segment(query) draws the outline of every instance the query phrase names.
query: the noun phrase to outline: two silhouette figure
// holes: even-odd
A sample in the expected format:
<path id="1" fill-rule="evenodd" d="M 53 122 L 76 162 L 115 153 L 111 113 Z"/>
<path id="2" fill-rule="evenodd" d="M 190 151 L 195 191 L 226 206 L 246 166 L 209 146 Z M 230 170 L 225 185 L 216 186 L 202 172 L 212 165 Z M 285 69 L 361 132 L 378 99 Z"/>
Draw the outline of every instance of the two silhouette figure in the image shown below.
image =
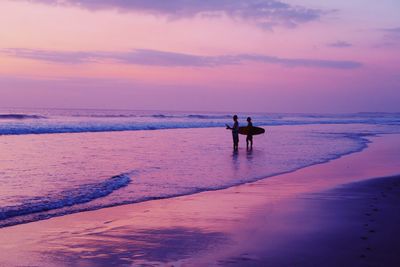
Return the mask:
<path id="1" fill-rule="evenodd" d="M 226 124 L 226 129 L 228 129 L 232 131 L 233 145 L 233 150 L 236 151 L 238 150 L 239 140 L 239 127 L 238 116 L 234 114 L 233 119 L 234 123 L 232 127 L 230 125 Z M 248 125 L 247 123 L 247 128 L 246 145 L 248 150 L 253 148 L 253 136 L 252 131 L 253 125 L 250 117 L 248 117 L 247 119 Z"/>

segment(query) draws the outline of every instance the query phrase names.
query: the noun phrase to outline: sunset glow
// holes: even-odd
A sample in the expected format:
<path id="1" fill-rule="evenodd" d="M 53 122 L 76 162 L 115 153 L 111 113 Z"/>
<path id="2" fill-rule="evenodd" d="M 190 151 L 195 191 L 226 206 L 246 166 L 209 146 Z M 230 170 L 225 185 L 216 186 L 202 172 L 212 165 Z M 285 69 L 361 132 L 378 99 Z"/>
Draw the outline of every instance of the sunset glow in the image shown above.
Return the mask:
<path id="1" fill-rule="evenodd" d="M 399 111 L 400 61 L 400 2 L 394 0 L 372 1 L 314 1 L 310 0 L 216 1 L 170 1 L 166 4 L 162 1 L 110 1 L 46 0 L 18 1 L 5 0 L 0 2 L 0 105 L 6 107 L 43 107 L 152 109 L 290 112 L 328 112 Z"/>

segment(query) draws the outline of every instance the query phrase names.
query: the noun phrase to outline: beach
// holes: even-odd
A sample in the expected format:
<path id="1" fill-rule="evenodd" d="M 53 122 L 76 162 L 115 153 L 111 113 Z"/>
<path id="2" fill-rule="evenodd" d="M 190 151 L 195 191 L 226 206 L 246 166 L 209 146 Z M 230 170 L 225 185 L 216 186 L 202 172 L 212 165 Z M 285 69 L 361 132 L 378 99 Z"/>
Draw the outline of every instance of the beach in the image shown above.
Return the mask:
<path id="1" fill-rule="evenodd" d="M 400 140 L 399 135 L 390 134 L 376 137 L 368 137 L 371 142 L 365 150 L 347 155 L 328 162 L 310 166 L 296 171 L 229 188 L 166 199 L 156 200 L 78 213 L 0 229 L 0 265 L 5 266 L 199 266 L 397 266 L 400 261 L 399 252 L 399 227 L 400 218 L 398 214 L 400 185 Z"/>
<path id="2" fill-rule="evenodd" d="M 400 75 L 400 1 L 221 0 L 217 1 L 171 0 L 166 1 L 118 0 L 0 0 L 0 209 L 0 267 L 113 267 L 202 266 L 343 267 L 400 267 Z"/>

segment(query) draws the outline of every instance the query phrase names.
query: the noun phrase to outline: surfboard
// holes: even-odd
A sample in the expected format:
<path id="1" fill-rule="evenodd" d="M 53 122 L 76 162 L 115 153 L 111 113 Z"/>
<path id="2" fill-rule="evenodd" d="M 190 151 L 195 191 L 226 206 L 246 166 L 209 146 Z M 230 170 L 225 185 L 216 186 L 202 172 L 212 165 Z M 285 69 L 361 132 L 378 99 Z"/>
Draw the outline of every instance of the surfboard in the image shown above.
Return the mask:
<path id="1" fill-rule="evenodd" d="M 265 129 L 261 128 L 262 127 L 257 127 L 253 126 L 251 130 L 252 135 L 257 135 L 265 133 Z M 242 126 L 244 127 L 239 127 L 239 134 L 246 135 L 248 134 L 249 130 L 250 129 L 246 126 Z"/>

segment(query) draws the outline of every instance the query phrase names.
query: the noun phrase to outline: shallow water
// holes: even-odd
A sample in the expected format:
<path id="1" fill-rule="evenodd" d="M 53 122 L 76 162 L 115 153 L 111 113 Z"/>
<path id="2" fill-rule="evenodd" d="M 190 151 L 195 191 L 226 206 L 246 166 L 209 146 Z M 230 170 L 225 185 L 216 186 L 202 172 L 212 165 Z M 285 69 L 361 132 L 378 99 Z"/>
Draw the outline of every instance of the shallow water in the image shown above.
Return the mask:
<path id="1" fill-rule="evenodd" d="M 376 124 L 316 124 L 277 126 L 265 126 L 267 134 L 254 137 L 255 146 L 252 151 L 245 151 L 245 136 L 241 138 L 239 153 L 233 153 L 230 132 L 222 128 L 208 128 L 98 132 L 74 133 L 6 135 L 0 136 L 0 226 L 12 225 L 70 213 L 110 206 L 168 197 L 224 188 L 234 185 L 252 181 L 334 159 L 344 155 L 364 149 L 368 142 L 364 137 L 369 135 L 396 132 L 400 132 L 399 126 L 382 123 Z M 10 121 L 22 120 L 24 127 L 32 123 L 20 118 L 15 118 Z M 87 116 L 80 123 L 85 124 Z M 26 120 L 43 120 L 30 118 Z"/>

